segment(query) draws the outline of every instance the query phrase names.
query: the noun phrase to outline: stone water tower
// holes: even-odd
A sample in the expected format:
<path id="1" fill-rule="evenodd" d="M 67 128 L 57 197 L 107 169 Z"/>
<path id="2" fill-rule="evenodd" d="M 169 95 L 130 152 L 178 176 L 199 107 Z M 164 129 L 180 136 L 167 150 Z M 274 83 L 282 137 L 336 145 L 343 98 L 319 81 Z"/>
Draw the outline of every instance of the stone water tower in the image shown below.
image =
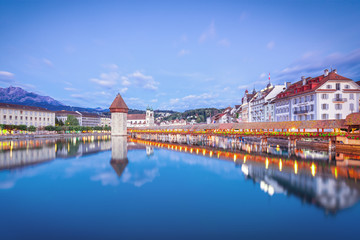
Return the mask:
<path id="1" fill-rule="evenodd" d="M 126 136 L 127 134 L 127 118 L 128 108 L 126 104 L 120 94 L 118 94 L 109 108 L 111 113 L 111 135 L 114 136 Z"/>

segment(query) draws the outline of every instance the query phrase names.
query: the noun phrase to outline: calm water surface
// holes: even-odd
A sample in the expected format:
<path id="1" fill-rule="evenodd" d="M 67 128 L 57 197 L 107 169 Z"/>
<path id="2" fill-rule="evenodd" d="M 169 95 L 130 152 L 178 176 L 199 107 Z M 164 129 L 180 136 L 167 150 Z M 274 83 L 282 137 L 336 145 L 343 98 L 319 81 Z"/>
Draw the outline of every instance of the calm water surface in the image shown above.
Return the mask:
<path id="1" fill-rule="evenodd" d="M 274 146 L 269 148 L 267 155 L 256 153 L 256 146 L 249 144 L 237 150 L 149 142 L 134 140 L 126 143 L 126 139 L 116 139 L 105 136 L 52 140 L 6 141 L 0 143 L 0 239 L 187 239 L 265 239 L 359 239 L 360 199 L 360 173 L 358 156 L 337 155 L 340 161 L 328 163 L 326 153 L 312 150 L 299 149 L 289 158 L 285 149 Z"/>

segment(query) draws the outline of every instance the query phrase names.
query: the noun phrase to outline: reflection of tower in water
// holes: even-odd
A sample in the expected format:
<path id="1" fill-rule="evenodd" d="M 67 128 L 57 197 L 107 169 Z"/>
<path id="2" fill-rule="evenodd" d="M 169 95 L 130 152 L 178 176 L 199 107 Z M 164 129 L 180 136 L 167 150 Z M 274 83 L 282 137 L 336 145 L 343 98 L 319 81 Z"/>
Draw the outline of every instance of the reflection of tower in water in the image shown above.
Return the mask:
<path id="1" fill-rule="evenodd" d="M 146 152 L 147 156 L 150 156 L 154 154 L 154 148 L 151 146 L 146 146 Z"/>
<path id="2" fill-rule="evenodd" d="M 114 136 L 111 138 L 112 144 L 112 157 L 110 163 L 113 168 L 118 176 L 119 177 L 121 176 L 126 167 L 128 163 L 127 152 L 127 137 L 125 136 Z"/>

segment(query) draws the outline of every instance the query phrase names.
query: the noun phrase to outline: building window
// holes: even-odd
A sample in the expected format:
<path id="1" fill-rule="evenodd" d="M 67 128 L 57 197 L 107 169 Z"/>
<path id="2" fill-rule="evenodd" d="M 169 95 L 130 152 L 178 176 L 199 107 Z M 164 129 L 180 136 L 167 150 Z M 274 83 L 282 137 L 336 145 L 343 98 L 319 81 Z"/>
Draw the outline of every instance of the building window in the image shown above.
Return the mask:
<path id="1" fill-rule="evenodd" d="M 354 94 L 352 92 L 350 95 L 350 100 L 353 100 L 354 98 Z"/>
<path id="2" fill-rule="evenodd" d="M 310 105 L 310 111 L 314 111 L 314 105 Z"/>
<path id="3" fill-rule="evenodd" d="M 314 101 L 314 95 L 311 95 L 311 101 Z"/>
<path id="4" fill-rule="evenodd" d="M 328 118 L 328 114 L 322 114 L 322 120 L 327 120 Z"/>
<path id="5" fill-rule="evenodd" d="M 337 110 L 341 110 L 342 109 L 342 105 L 340 104 L 335 104 L 335 109 Z"/>
<path id="6" fill-rule="evenodd" d="M 309 115 L 311 116 L 311 120 L 314 120 L 314 114 Z"/>
<path id="7" fill-rule="evenodd" d="M 328 99 L 328 94 L 323 94 L 321 95 L 322 99 Z"/>
<path id="8" fill-rule="evenodd" d="M 23 118 L 24 117 L 20 116 L 20 120 L 23 120 Z"/>
<path id="9" fill-rule="evenodd" d="M 9 119 L 12 120 L 12 116 L 10 114 Z"/>
<path id="10" fill-rule="evenodd" d="M 354 104 L 352 102 L 350 105 L 350 111 L 354 111 Z"/>
<path id="11" fill-rule="evenodd" d="M 25 120 L 28 120 L 28 117 L 26 115 Z"/>
<path id="12" fill-rule="evenodd" d="M 329 83 L 327 86 L 327 89 L 331 89 L 332 87 Z"/>
<path id="13" fill-rule="evenodd" d="M 336 114 L 336 119 L 342 119 L 342 114 Z"/>
<path id="14" fill-rule="evenodd" d="M 345 89 L 349 89 L 351 87 L 349 85 L 345 85 Z"/>
<path id="15" fill-rule="evenodd" d="M 6 119 L 6 115 L 4 115 L 3 117 L 4 121 Z"/>
<path id="16" fill-rule="evenodd" d="M 323 110 L 327 110 L 328 108 L 328 104 L 322 104 L 322 108 Z"/>
<path id="17" fill-rule="evenodd" d="M 340 83 L 336 83 L 336 90 L 341 90 L 340 85 Z"/>
<path id="18" fill-rule="evenodd" d="M 298 120 L 297 119 L 297 116 L 294 116 L 294 121 Z"/>

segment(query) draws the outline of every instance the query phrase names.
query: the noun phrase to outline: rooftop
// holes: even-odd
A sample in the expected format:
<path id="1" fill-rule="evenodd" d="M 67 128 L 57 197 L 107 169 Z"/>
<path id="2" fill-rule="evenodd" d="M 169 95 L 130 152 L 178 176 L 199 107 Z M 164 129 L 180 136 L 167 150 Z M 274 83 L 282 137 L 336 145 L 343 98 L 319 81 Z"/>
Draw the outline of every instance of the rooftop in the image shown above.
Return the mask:
<path id="1" fill-rule="evenodd" d="M 120 94 L 118 92 L 118 94 L 109 108 L 110 110 L 110 112 L 123 112 L 127 113 L 128 112 L 128 108 L 126 104 Z"/>
<path id="2" fill-rule="evenodd" d="M 0 108 L 16 109 L 21 110 L 39 111 L 54 112 L 47 109 L 39 107 L 23 105 L 12 104 L 6 103 L 0 103 Z"/>

